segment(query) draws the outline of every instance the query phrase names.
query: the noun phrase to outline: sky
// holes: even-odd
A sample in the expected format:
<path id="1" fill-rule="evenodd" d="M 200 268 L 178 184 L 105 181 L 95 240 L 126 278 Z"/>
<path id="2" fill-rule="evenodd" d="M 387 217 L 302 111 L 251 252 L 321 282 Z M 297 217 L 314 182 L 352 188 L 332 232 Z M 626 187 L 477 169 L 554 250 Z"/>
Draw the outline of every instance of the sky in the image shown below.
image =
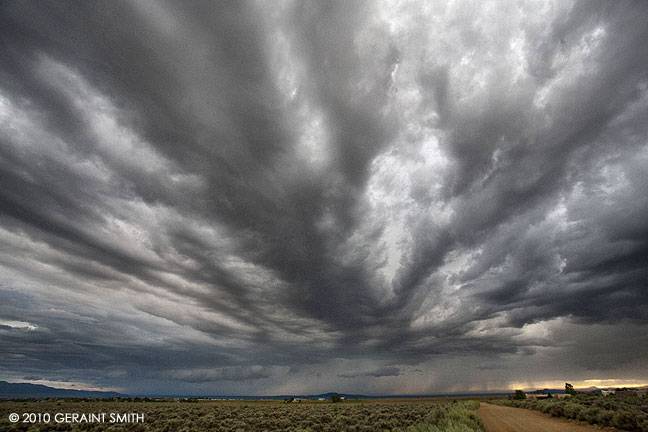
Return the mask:
<path id="1" fill-rule="evenodd" d="M 425 394 L 555 386 L 648 384 L 648 68 L 648 4 L 644 1 L 255 1 L 15 1 L 0 6 L 0 379 L 75 388 L 118 390 L 133 394 L 242 395 L 310 394 L 331 391 L 370 394 Z"/>

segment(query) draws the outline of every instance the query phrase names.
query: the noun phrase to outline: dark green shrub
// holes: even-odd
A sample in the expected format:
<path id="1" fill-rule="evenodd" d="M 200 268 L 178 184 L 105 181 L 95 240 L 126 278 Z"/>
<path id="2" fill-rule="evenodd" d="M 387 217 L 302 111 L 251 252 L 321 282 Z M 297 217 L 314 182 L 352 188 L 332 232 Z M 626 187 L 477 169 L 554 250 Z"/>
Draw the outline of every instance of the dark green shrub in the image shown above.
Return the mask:
<path id="1" fill-rule="evenodd" d="M 639 430 L 642 432 L 648 432 L 648 420 L 643 419 L 638 425 Z"/>
<path id="2" fill-rule="evenodd" d="M 615 413 L 612 422 L 612 426 L 621 429 L 630 430 L 634 429 L 637 425 L 634 417 L 631 412 L 624 410 L 620 410 Z"/>
<path id="3" fill-rule="evenodd" d="M 546 413 L 550 413 L 550 410 L 552 405 L 548 403 L 541 403 L 543 404 L 539 405 L 540 409 L 541 412 Z"/>
<path id="4" fill-rule="evenodd" d="M 579 410 L 580 405 L 572 404 L 565 404 L 564 408 L 563 409 L 563 416 L 570 419 L 575 419 L 577 418 L 577 414 Z"/>
<path id="5" fill-rule="evenodd" d="M 614 412 L 613 410 L 611 410 L 605 409 L 601 411 L 599 415 L 599 419 L 598 423 L 603 426 L 611 426 L 613 422 Z"/>
<path id="6" fill-rule="evenodd" d="M 555 404 L 551 404 L 548 411 L 552 416 L 557 417 L 563 417 L 564 415 L 564 409 L 562 405 L 557 403 L 553 403 Z"/>
<path id="7" fill-rule="evenodd" d="M 585 421 L 586 421 L 591 424 L 595 424 L 599 422 L 599 417 L 601 412 L 600 408 L 593 406 L 592 406 L 585 411 Z"/>

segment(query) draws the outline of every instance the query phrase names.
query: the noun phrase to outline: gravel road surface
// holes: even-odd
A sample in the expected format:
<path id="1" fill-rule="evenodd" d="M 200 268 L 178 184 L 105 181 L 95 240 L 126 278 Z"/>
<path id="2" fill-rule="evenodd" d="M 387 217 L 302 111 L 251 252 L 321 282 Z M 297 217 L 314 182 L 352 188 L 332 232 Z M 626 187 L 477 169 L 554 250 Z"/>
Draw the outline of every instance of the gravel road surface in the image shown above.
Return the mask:
<path id="1" fill-rule="evenodd" d="M 594 426 L 577 424 L 566 419 L 556 418 L 540 412 L 526 409 L 501 406 L 484 403 L 480 403 L 478 412 L 484 423 L 487 432 L 592 432 L 596 431 L 600 432 L 604 430 L 611 431 L 616 430 L 611 428 L 604 429 Z"/>

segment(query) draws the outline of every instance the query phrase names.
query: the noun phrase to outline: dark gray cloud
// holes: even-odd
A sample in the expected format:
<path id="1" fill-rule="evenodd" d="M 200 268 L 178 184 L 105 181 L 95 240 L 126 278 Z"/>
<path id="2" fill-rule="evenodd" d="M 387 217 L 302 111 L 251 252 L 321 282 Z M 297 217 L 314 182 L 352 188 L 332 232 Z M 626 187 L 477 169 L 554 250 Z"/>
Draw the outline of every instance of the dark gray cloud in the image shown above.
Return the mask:
<path id="1" fill-rule="evenodd" d="M 216 369 L 200 370 L 188 370 L 184 369 L 169 371 L 165 371 L 164 375 L 172 379 L 190 383 L 233 381 L 241 381 L 265 379 L 271 376 L 270 372 L 265 370 L 266 368 L 260 366 L 252 367 L 240 367 L 233 367 Z"/>
<path id="2" fill-rule="evenodd" d="M 360 372 L 355 372 L 340 374 L 338 374 L 338 377 L 345 378 L 370 377 L 381 377 L 398 376 L 402 374 L 401 370 L 396 367 L 383 367 L 372 371 Z"/>
<path id="3" fill-rule="evenodd" d="M 16 1 L 0 6 L 0 343 L 0 376 L 17 381 L 26 377 L 151 393 L 180 392 L 270 393 L 340 391 L 417 393 L 503 387 L 565 378 L 643 380 L 641 337 L 648 324 L 648 173 L 648 28 L 648 7 L 642 2 L 477 3 L 421 5 L 367 2 L 233 3 L 86 2 L 68 3 Z M 629 361 L 615 363 L 603 348 L 610 343 Z M 558 371 L 552 358 L 566 359 Z"/>

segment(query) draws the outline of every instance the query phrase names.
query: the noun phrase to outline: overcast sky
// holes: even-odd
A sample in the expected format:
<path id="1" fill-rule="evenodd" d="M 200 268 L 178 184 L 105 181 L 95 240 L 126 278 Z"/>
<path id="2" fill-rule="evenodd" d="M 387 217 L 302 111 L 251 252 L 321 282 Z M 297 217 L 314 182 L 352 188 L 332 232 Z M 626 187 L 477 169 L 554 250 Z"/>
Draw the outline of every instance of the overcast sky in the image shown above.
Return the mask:
<path id="1" fill-rule="evenodd" d="M 648 383 L 648 3 L 641 1 L 592 2 L 482 1 L 433 2 L 289 1 L 271 2 L 13 1 L 0 4 L 0 379 L 90 388 L 114 388 L 133 393 L 275 394 L 335 391 L 380 394 L 416 394 L 573 384 L 577 386 Z"/>

